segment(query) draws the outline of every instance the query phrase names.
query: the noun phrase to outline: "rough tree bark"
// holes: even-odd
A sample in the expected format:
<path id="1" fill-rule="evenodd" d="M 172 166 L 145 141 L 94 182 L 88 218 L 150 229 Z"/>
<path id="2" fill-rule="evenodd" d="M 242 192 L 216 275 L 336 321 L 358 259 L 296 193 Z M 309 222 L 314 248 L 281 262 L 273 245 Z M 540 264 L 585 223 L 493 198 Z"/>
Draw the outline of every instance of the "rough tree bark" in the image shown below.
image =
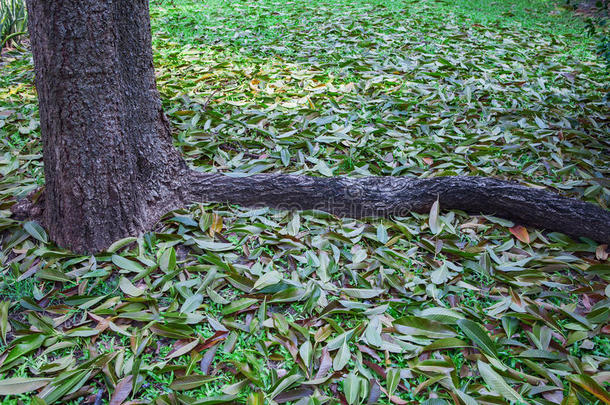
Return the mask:
<path id="1" fill-rule="evenodd" d="M 610 238 L 610 212 L 594 205 L 562 197 L 552 192 L 534 189 L 495 179 L 471 177 L 451 177 L 428 179 L 382 177 L 370 178 L 319 178 L 275 174 L 238 178 L 215 174 L 205 174 L 190 169 L 174 147 L 168 122 L 163 113 L 154 75 L 148 0 L 27 0 L 39 103 L 46 184 L 42 210 L 42 221 L 54 242 L 77 252 L 96 252 L 104 249 L 117 239 L 149 230 L 161 216 L 171 210 L 195 201 L 229 202 L 250 206 L 262 205 L 292 209 L 320 209 L 347 216 L 404 215 L 410 211 L 427 212 L 438 197 L 442 208 L 498 215 L 524 224 L 607 242 Z"/>
<path id="2" fill-rule="evenodd" d="M 29 28 L 36 73 L 36 84 L 39 100 L 45 179 L 43 222 L 53 240 L 58 244 L 80 252 L 102 250 L 113 240 L 148 229 L 168 209 L 176 206 L 178 201 L 176 176 L 183 176 L 187 171 L 186 165 L 172 144 L 169 125 L 163 113 L 155 82 L 148 5 L 145 0 L 28 0 Z"/>

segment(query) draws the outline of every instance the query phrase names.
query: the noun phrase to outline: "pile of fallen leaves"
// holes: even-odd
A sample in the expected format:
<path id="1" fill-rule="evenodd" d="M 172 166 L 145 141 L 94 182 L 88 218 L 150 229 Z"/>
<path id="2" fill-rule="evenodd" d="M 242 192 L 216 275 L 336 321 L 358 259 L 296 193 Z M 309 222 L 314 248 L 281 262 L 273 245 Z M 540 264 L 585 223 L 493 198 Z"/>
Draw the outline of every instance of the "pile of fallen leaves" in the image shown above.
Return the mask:
<path id="1" fill-rule="evenodd" d="M 523 227 L 493 216 L 474 217 L 435 205 L 429 215 L 355 220 L 316 211 L 291 212 L 202 203 L 167 215 L 151 233 L 118 241 L 101 255 L 78 256 L 54 246 L 38 223 L 14 221 L 8 209 L 16 200 L 43 185 L 39 126 L 30 54 L 12 50 L 0 63 L 0 393 L 6 403 L 119 403 L 196 404 L 243 403 L 343 404 L 386 403 L 399 404 L 610 403 L 610 269 L 607 246 Z M 253 173 L 286 172 L 323 176 L 406 175 L 425 177 L 464 174 L 507 178 L 609 206 L 609 119 L 602 89 L 608 75 L 594 57 L 571 52 L 587 39 L 522 28 L 508 21 L 482 24 L 457 11 L 450 14 L 433 2 L 357 0 L 204 2 L 186 0 L 154 2 L 152 10 L 159 87 L 175 131 L 176 144 L 199 170 L 246 176 Z"/>

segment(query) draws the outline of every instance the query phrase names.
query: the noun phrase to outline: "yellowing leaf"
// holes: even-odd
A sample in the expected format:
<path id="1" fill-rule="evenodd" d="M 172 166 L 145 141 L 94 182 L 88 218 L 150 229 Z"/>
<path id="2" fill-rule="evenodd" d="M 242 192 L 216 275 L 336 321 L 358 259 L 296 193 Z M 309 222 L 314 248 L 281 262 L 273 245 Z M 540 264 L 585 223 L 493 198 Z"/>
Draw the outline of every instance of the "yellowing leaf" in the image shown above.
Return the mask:
<path id="1" fill-rule="evenodd" d="M 605 403 L 605 404 L 610 405 L 610 393 L 602 386 L 589 376 L 585 374 L 580 375 L 576 375 L 566 377 L 571 382 L 579 386 L 587 391 Z"/>
<path id="2" fill-rule="evenodd" d="M 221 233 L 223 228 L 223 217 L 216 214 L 213 214 L 213 218 L 212 223 L 209 229 L 209 233 L 213 238 L 216 233 Z"/>

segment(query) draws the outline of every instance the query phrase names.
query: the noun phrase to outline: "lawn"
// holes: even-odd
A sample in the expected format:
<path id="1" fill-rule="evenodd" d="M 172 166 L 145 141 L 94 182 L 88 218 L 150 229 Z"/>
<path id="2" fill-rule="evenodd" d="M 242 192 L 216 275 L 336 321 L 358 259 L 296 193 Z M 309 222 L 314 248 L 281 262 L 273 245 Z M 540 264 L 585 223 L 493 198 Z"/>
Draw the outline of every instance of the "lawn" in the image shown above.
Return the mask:
<path id="1" fill-rule="evenodd" d="M 44 185 L 37 105 L 30 53 L 12 49 L 0 57 L 0 394 L 4 404 L 98 403 L 215 404 L 448 404 L 595 404 L 610 403 L 610 268 L 607 246 L 514 224 L 500 218 L 434 208 L 429 215 L 354 220 L 316 211 L 292 212 L 204 203 L 168 214 L 150 233 L 116 242 L 106 253 L 80 257 L 54 246 L 38 223 L 13 220 L 9 209 L 14 202 Z M 154 0 L 151 9 L 158 86 L 174 131 L 175 143 L 198 170 L 244 176 L 256 173 L 286 172 L 322 176 L 491 176 L 549 189 L 607 207 L 610 203 L 610 122 L 606 95 L 609 76 L 581 22 L 552 0 L 438 0 Z"/>

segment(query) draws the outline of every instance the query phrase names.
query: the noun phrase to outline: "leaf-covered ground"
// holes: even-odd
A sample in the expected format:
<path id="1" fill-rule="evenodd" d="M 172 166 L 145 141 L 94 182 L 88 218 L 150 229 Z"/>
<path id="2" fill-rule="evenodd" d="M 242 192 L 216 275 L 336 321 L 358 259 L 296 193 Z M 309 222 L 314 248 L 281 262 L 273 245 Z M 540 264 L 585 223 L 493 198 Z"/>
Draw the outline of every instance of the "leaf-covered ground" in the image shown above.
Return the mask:
<path id="1" fill-rule="evenodd" d="M 0 393 L 5 403 L 142 403 L 173 404 L 262 403 L 335 404 L 389 403 L 398 404 L 610 403 L 610 299 L 608 250 L 590 240 L 572 240 L 564 235 L 523 228 L 495 217 L 473 217 L 457 211 L 387 219 L 345 220 L 320 212 L 289 212 L 202 203 L 167 215 L 152 233 L 119 242 L 97 257 L 75 256 L 51 244 L 40 225 L 11 220 L 10 205 L 44 184 L 31 55 L 15 51 L 1 55 L 0 70 Z M 179 146 L 192 164 L 202 171 L 236 173 L 287 172 L 322 176 L 405 175 L 426 177 L 462 174 L 509 178 L 609 207 L 609 106 L 604 100 L 608 78 L 579 22 L 550 1 L 280 0 L 237 1 L 155 0 L 151 8 L 159 87 Z"/>

